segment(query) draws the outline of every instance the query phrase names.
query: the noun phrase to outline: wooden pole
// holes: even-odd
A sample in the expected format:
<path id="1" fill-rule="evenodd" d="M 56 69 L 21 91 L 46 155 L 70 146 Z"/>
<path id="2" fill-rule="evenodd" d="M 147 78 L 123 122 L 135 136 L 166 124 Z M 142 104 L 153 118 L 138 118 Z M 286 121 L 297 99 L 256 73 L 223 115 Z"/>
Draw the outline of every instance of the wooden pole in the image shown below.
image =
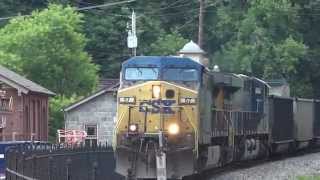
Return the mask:
<path id="1" fill-rule="evenodd" d="M 199 24 L 198 31 L 199 29 L 198 34 L 198 44 L 200 48 L 202 48 L 203 42 L 203 22 L 204 16 L 203 18 L 204 10 L 204 5 L 205 1 L 204 3 L 205 0 L 199 0 Z"/>

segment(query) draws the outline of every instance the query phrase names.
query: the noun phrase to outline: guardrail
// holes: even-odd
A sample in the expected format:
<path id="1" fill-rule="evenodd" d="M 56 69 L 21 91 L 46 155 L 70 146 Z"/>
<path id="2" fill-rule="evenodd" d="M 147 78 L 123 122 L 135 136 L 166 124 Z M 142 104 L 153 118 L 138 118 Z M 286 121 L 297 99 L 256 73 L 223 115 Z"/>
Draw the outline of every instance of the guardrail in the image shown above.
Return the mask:
<path id="1" fill-rule="evenodd" d="M 93 147 L 77 146 L 79 147 L 69 146 L 64 147 L 60 145 L 24 145 L 8 149 L 6 153 L 6 179 L 9 180 L 118 180 L 123 179 L 114 172 L 115 162 L 111 147 L 101 145 Z"/>

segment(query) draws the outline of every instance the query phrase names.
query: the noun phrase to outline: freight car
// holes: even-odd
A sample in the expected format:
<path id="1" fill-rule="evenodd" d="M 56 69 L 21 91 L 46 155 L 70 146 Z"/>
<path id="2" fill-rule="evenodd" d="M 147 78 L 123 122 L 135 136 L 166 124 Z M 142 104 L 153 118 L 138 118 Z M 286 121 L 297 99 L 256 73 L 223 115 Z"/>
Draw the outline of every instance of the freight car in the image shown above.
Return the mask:
<path id="1" fill-rule="evenodd" d="M 161 179 L 171 178 L 175 179 L 201 172 L 207 169 L 219 167 L 232 162 L 267 157 L 272 153 L 283 153 L 315 144 L 319 144 L 318 140 L 320 136 L 320 102 L 306 99 L 283 98 L 269 95 L 269 88 L 268 84 L 257 78 L 239 74 L 212 72 L 200 64 L 188 58 L 178 57 L 169 57 L 141 56 L 131 58 L 122 64 L 120 86 L 118 94 L 117 116 L 113 144 L 116 160 L 116 171 L 130 179 L 156 178 Z"/>

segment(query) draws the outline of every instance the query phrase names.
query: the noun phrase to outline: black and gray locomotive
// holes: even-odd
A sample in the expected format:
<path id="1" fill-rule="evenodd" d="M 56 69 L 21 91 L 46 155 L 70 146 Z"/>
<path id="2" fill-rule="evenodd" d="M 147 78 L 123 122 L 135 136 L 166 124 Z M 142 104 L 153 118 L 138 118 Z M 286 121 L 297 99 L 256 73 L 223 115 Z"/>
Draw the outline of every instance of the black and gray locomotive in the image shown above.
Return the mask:
<path id="1" fill-rule="evenodd" d="M 230 162 L 254 159 L 267 157 L 271 154 L 287 153 L 296 151 L 304 148 L 313 147 L 319 144 L 320 126 L 320 103 L 318 100 L 269 95 L 270 86 L 265 82 L 257 78 L 239 74 L 231 74 L 212 72 L 210 82 L 202 89 L 203 103 L 200 104 L 202 112 L 200 114 L 208 121 L 201 121 L 201 126 L 199 158 L 204 160 L 200 164 L 204 169 L 222 166 Z M 212 107 L 209 111 L 207 107 Z"/>

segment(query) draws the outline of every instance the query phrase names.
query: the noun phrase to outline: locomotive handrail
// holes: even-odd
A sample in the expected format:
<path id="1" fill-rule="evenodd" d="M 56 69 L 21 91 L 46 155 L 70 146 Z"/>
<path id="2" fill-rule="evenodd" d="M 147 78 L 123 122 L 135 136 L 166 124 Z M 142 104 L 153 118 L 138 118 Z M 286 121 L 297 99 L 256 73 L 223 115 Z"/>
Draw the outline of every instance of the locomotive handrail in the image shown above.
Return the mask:
<path id="1" fill-rule="evenodd" d="M 221 135 L 221 132 L 224 136 L 228 134 L 229 137 L 230 126 L 231 130 L 235 130 L 236 134 L 250 134 L 255 133 L 255 129 L 249 128 L 250 129 L 246 129 L 244 128 L 248 126 L 248 123 L 257 123 L 258 121 L 261 117 L 259 112 L 251 111 L 243 111 L 227 110 L 219 109 L 215 108 L 215 118 L 214 122 L 218 124 L 218 130 L 219 128 L 218 132 L 217 129 L 213 128 L 212 136 Z M 228 116 L 227 118 L 224 116 Z"/>
<path id="2" fill-rule="evenodd" d="M 161 105 L 160 107 L 164 107 L 167 108 L 165 107 L 176 108 L 182 108 L 185 106 L 165 106 Z M 127 107 L 148 107 L 150 106 L 138 105 L 130 105 Z"/>
<path id="3" fill-rule="evenodd" d="M 127 111 L 123 111 L 125 112 L 121 112 L 123 113 L 121 114 L 119 119 L 118 120 L 120 121 L 116 121 L 115 129 L 113 139 L 113 146 L 115 149 L 115 147 L 117 143 L 117 136 L 116 135 L 118 131 L 119 127 L 119 126 L 124 118 L 125 114 L 126 116 Z"/>
<path id="4" fill-rule="evenodd" d="M 189 118 L 187 118 L 192 127 L 193 127 L 195 136 L 195 146 L 196 156 L 197 158 L 199 154 L 198 151 L 198 135 L 199 137 L 198 132 L 196 125 L 190 120 L 192 119 L 189 114 L 186 110 L 185 107 L 182 106 L 182 110 L 184 110 L 186 114 L 188 117 Z"/>
<path id="5" fill-rule="evenodd" d="M 249 111 L 235 110 L 220 109 L 218 108 L 212 108 L 212 110 L 218 111 L 223 112 L 221 111 L 226 112 L 237 112 L 250 113 L 254 113 L 259 114 L 259 112 L 253 111 Z"/>

